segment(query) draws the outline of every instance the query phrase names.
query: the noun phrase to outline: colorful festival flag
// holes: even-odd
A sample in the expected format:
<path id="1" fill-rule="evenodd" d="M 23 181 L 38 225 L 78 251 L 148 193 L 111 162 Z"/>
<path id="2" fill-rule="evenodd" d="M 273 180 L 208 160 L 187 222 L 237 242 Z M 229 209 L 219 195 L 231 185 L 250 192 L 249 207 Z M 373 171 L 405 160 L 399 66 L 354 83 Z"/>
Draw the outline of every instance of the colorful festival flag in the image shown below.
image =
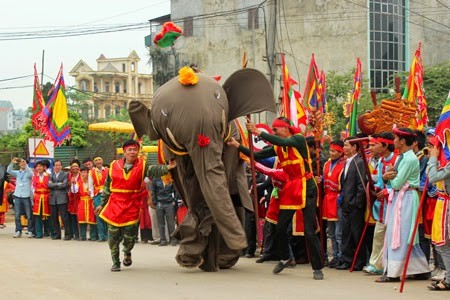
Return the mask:
<path id="1" fill-rule="evenodd" d="M 286 65 L 285 60 L 284 54 L 281 55 L 282 63 L 282 76 L 283 82 L 282 101 L 282 105 L 280 115 L 287 117 L 292 122 L 294 126 L 299 127 L 304 134 L 307 126 L 307 116 L 301 100 L 301 94 L 292 87 L 298 83 L 290 77 L 288 69 Z"/>
<path id="2" fill-rule="evenodd" d="M 319 73 L 315 59 L 312 53 L 309 69 L 305 86 L 304 96 L 307 103 L 307 106 L 310 111 L 313 109 L 318 110 L 322 106 L 320 95 L 318 91 Z"/>
<path id="3" fill-rule="evenodd" d="M 43 111 L 46 116 L 47 120 L 47 125 L 43 133 L 45 135 L 45 139 L 53 141 L 56 147 L 60 146 L 66 139 L 68 140 L 71 138 L 70 133 L 70 127 L 68 123 L 68 114 L 67 99 L 65 93 L 65 86 L 63 74 L 63 66 L 62 63 L 56 80 L 55 81 L 54 88 L 49 100 Z"/>
<path id="4" fill-rule="evenodd" d="M 404 91 L 402 98 L 407 99 L 409 103 L 417 107 L 416 121 L 418 130 L 423 130 L 425 126 L 427 126 L 428 121 L 427 108 L 427 103 L 423 88 L 423 80 L 424 72 L 421 55 L 421 45 L 420 42 L 416 51 L 410 68 L 410 72 L 408 77 L 407 86 Z"/>
<path id="5" fill-rule="evenodd" d="M 353 80 L 354 82 L 354 87 L 352 95 L 352 109 L 350 117 L 349 135 L 351 136 L 355 136 L 357 131 L 357 119 L 358 101 L 361 89 L 362 77 L 362 67 L 360 58 L 357 58 L 357 65 Z"/>
<path id="6" fill-rule="evenodd" d="M 443 167 L 450 162 L 450 91 L 449 93 L 446 102 L 445 102 L 440 116 L 436 126 L 435 133 L 436 137 L 438 138 L 442 145 L 442 149 L 444 154 L 445 159 L 442 159 L 441 163 L 441 167 Z"/>
<path id="7" fill-rule="evenodd" d="M 173 46 L 177 38 L 178 39 L 183 33 L 181 28 L 176 25 L 172 22 L 167 22 L 165 23 L 164 23 L 162 28 L 160 32 L 156 35 L 153 41 L 159 47 L 163 48 Z"/>
<path id="8" fill-rule="evenodd" d="M 42 128 L 46 128 L 46 117 L 43 111 L 44 106 L 45 108 L 45 103 L 42 94 L 41 86 L 40 85 L 37 71 L 35 63 L 34 65 L 34 92 L 32 108 L 32 114 L 31 119 L 33 128 L 37 132 L 42 131 Z"/>

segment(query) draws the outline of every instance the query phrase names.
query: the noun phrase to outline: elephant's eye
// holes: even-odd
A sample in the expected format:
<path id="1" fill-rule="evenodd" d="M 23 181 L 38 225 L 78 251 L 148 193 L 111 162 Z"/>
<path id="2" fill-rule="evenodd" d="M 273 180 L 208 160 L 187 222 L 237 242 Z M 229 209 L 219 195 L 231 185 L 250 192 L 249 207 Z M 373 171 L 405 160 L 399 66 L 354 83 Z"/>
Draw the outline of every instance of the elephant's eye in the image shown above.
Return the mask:
<path id="1" fill-rule="evenodd" d="M 216 90 L 214 93 L 214 97 L 217 99 L 221 98 L 220 97 L 220 91 Z"/>

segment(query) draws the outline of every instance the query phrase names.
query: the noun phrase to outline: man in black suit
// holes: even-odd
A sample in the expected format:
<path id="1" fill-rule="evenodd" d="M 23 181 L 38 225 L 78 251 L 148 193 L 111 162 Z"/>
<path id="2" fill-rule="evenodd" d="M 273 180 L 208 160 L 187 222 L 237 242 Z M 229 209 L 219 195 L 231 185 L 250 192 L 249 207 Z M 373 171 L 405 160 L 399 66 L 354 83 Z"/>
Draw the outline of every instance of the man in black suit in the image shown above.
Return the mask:
<path id="1" fill-rule="evenodd" d="M 70 240 L 72 236 L 71 224 L 69 219 L 68 208 L 68 174 L 62 170 L 62 162 L 59 160 L 54 160 L 54 167 L 49 181 L 50 195 L 50 208 L 51 218 L 54 229 L 55 234 L 51 239 L 61 239 L 61 231 L 58 216 L 58 212 L 61 216 L 62 220 L 64 224 L 65 234 L 64 240 Z"/>
<path id="2" fill-rule="evenodd" d="M 337 265 L 335 269 L 342 270 L 347 270 L 350 268 L 355 252 L 363 231 L 365 222 L 364 217 L 366 205 L 366 197 L 365 188 L 367 181 L 364 162 L 358 154 L 360 144 L 351 141 L 356 137 L 350 137 L 345 140 L 343 149 L 346 160 L 345 168 L 341 176 L 341 195 L 338 201 L 341 212 L 340 220 L 342 228 L 342 251 L 343 255 L 341 264 Z M 361 271 L 366 262 L 366 255 L 365 251 L 359 251 L 354 270 Z"/>

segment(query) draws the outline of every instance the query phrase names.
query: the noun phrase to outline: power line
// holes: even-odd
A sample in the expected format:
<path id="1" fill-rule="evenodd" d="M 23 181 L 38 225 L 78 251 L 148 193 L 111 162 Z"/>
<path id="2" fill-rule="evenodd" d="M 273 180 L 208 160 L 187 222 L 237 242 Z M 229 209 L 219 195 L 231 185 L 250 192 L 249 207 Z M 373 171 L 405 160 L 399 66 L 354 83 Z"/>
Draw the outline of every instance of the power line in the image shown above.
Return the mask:
<path id="1" fill-rule="evenodd" d="M 26 88 L 33 87 L 33 85 L 26 85 L 22 86 L 16 86 L 4 87 L 0 87 L 0 90 L 8 90 L 13 89 Z"/>
<path id="2" fill-rule="evenodd" d="M 0 82 L 2 82 L 14 80 L 26 78 L 34 76 L 32 73 L 31 75 L 27 75 L 15 77 L 4 79 L 0 79 Z"/>
<path id="3" fill-rule="evenodd" d="M 445 7 L 445 8 L 450 9 L 450 7 L 438 0 L 435 1 L 440 4 Z"/>

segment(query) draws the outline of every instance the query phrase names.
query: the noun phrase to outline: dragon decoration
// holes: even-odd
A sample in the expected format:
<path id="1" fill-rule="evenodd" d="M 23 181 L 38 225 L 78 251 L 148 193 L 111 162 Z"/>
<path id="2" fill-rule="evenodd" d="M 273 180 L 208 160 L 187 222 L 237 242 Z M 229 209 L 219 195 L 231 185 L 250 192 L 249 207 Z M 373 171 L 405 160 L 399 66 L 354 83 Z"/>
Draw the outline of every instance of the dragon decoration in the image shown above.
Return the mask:
<path id="1" fill-rule="evenodd" d="M 375 93 L 372 93 L 372 99 L 374 106 L 373 110 L 365 113 L 358 117 L 358 126 L 363 133 L 369 135 L 378 134 L 387 131 L 391 131 L 393 127 L 407 127 L 413 129 L 417 129 L 416 116 L 419 112 L 418 106 L 415 103 L 403 98 L 399 92 L 399 88 L 400 82 L 399 78 L 396 78 L 396 95 L 394 99 L 383 99 L 379 106 L 377 103 Z"/>

